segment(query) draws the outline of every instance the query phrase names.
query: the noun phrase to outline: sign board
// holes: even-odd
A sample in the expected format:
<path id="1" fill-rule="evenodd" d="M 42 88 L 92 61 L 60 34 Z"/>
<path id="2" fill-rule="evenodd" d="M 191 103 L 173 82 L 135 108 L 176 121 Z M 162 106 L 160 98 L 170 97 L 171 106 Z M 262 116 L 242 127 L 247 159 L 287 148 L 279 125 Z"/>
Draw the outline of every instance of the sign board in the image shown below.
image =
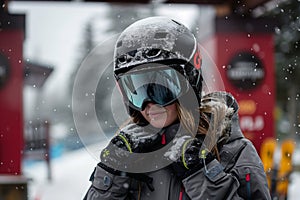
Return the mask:
<path id="1" fill-rule="evenodd" d="M 264 19 L 259 19 L 259 23 L 253 19 L 234 19 L 228 18 L 222 18 L 216 19 L 216 34 L 206 43 L 210 45 L 213 44 L 212 52 L 211 53 L 220 73 L 225 90 L 233 95 L 239 103 L 239 112 L 240 126 L 245 136 L 252 141 L 258 151 L 262 143 L 266 138 L 274 137 L 275 133 L 274 116 L 273 114 L 275 106 L 275 74 L 274 70 L 275 66 L 274 59 L 273 23 L 272 20 Z M 210 66 L 203 66 L 203 68 Z"/>
<path id="2" fill-rule="evenodd" d="M 25 19 L 24 15 L 11 15 L 4 13 L 0 13 L 0 50 L 1 48 L 0 57 L 0 113 L 1 111 L 0 120 L 0 175 L 21 175 L 21 162 L 23 146 L 23 76 L 24 78 L 23 69 L 23 49 L 24 31 Z"/>

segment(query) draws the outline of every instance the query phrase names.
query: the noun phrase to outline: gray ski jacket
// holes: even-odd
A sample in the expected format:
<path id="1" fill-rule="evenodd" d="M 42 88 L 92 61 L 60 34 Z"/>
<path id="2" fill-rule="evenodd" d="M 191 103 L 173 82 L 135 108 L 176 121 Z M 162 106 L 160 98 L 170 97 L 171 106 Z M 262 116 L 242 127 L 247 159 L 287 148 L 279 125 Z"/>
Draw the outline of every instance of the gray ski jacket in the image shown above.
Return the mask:
<path id="1" fill-rule="evenodd" d="M 219 150 L 221 161 L 215 159 L 203 168 L 195 172 L 191 175 L 182 180 L 179 180 L 170 166 L 145 174 L 153 179 L 152 184 L 153 188 L 148 187 L 146 183 L 135 178 L 120 175 L 116 175 L 105 170 L 98 165 L 93 173 L 92 184 L 87 193 L 84 199 L 91 200 L 183 200 L 212 200 L 241 199 L 266 200 L 271 199 L 267 184 L 266 177 L 262 163 L 252 143 L 244 137 L 240 129 L 237 112 L 238 108 L 237 104 L 231 95 L 226 95 L 226 101 L 228 106 L 233 107 L 235 112 L 231 118 L 231 130 L 230 135 L 225 144 L 221 146 Z"/>

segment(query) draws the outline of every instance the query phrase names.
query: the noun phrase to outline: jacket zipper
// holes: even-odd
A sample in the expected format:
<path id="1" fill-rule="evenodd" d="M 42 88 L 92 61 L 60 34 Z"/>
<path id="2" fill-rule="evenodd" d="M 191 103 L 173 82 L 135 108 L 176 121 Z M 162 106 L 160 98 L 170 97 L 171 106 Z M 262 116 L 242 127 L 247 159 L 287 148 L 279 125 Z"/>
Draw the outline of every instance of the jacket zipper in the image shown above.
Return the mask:
<path id="1" fill-rule="evenodd" d="M 246 183 L 247 197 L 248 200 L 251 200 L 251 176 L 250 172 L 248 172 L 245 177 Z"/>
<path id="2" fill-rule="evenodd" d="M 164 132 L 161 137 L 161 144 L 164 145 L 166 144 L 166 136 Z"/>

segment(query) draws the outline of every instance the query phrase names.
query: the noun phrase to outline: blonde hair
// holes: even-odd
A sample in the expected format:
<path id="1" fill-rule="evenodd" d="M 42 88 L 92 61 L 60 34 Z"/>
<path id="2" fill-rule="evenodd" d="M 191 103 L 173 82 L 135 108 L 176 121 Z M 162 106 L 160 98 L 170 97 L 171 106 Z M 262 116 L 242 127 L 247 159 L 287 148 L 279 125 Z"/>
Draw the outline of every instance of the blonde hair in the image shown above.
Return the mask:
<path id="1" fill-rule="evenodd" d="M 182 106 L 179 105 L 181 104 L 176 103 L 177 110 L 178 114 L 179 121 L 180 121 L 185 129 L 194 136 L 195 136 L 195 133 L 203 134 L 207 134 L 206 133 L 209 127 L 209 120 L 203 112 L 199 112 L 200 109 L 201 108 L 195 108 L 199 113 L 200 115 L 199 125 L 197 127 L 196 121 L 197 121 L 194 117 L 191 111 L 188 110 Z"/>
<path id="2" fill-rule="evenodd" d="M 227 124 L 223 121 L 226 121 L 226 116 L 232 112 L 228 112 L 228 108 L 224 100 L 222 99 L 211 97 L 207 97 L 202 100 L 200 108 L 197 108 L 200 115 L 200 118 L 198 126 L 197 125 L 193 115 L 190 111 L 181 106 L 177 102 L 178 117 L 184 128 L 189 131 L 193 136 L 196 130 L 196 134 L 206 134 L 205 140 L 205 144 L 208 149 L 215 154 L 218 160 L 220 160 L 220 158 L 217 144 L 219 139 L 225 134 L 229 134 L 226 132 Z"/>

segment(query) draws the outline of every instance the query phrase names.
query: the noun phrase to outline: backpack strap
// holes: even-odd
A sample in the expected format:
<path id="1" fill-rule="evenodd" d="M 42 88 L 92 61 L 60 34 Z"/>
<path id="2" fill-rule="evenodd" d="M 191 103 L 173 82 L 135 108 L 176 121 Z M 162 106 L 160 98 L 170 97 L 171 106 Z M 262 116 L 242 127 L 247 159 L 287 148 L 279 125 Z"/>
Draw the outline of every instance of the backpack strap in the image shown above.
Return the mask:
<path id="1" fill-rule="evenodd" d="M 98 165 L 100 167 L 106 171 L 112 174 L 119 176 L 127 176 L 132 178 L 138 181 L 142 181 L 142 182 L 146 183 L 146 184 L 150 190 L 150 191 L 154 191 L 154 188 L 152 184 L 153 180 L 153 178 L 143 173 L 132 173 L 124 172 L 110 168 L 103 164 L 104 163 L 99 162 Z"/>

